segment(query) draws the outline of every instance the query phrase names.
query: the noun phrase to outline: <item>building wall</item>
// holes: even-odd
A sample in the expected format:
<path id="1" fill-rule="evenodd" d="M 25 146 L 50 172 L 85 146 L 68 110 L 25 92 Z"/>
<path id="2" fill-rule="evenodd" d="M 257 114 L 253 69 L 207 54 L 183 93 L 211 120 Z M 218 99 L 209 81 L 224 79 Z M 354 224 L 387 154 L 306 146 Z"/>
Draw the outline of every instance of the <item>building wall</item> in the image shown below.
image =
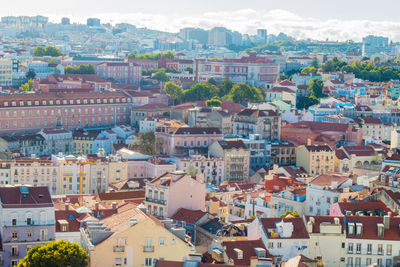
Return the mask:
<path id="1" fill-rule="evenodd" d="M 121 265 L 132 267 L 141 266 L 145 266 L 145 258 L 151 258 L 152 260 L 149 266 L 153 266 L 153 259 L 158 259 L 163 258 L 164 260 L 179 261 L 192 252 L 192 248 L 186 243 L 174 235 L 162 226 L 148 218 L 125 230 L 116 234 L 97 245 L 93 251 L 90 251 L 90 267 L 109 266 L 117 266 L 115 264 L 118 257 L 123 263 L 126 258 L 126 265 Z M 118 238 L 122 238 L 126 240 L 125 252 L 114 252 L 114 246 Z M 144 248 L 146 244 L 146 239 L 151 239 L 152 251 L 148 252 L 144 252 Z M 164 239 L 164 245 L 160 245 L 160 239 Z"/>

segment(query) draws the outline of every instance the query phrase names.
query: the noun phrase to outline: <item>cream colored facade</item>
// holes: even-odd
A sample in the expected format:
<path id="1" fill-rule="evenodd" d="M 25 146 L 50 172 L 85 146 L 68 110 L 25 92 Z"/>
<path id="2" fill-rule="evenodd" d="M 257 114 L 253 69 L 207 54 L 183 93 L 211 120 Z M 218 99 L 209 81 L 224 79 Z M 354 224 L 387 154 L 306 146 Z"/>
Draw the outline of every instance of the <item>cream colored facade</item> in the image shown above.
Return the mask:
<path id="1" fill-rule="evenodd" d="M 110 183 L 114 183 L 126 180 L 128 179 L 128 162 L 126 161 L 114 161 L 116 162 L 111 161 L 110 163 L 109 161 L 108 168 L 109 173 L 108 176 L 108 182 Z"/>
<path id="2" fill-rule="evenodd" d="M 0 86 L 8 86 L 12 85 L 12 72 L 13 62 L 10 60 L 0 60 Z"/>
<path id="3" fill-rule="evenodd" d="M 303 167 L 308 174 L 313 175 L 317 175 L 329 172 L 333 172 L 335 167 L 334 164 L 334 152 L 330 147 L 328 150 L 328 146 L 306 146 L 302 145 L 303 146 L 299 146 L 296 152 L 296 167 Z M 326 147 L 326 149 L 321 148 Z"/>
<path id="4" fill-rule="evenodd" d="M 26 160 L 18 160 L 12 162 L 10 167 L 11 171 L 11 184 L 16 184 L 38 186 L 48 186 L 49 190 L 52 194 L 58 194 L 59 190 L 58 178 L 59 176 L 59 168 L 57 164 L 48 160 L 32 160 L 28 159 Z"/>
<path id="5" fill-rule="evenodd" d="M 108 238 L 96 245 L 89 251 L 90 261 L 89 266 L 93 267 L 114 266 L 138 267 L 147 266 L 153 266 L 154 261 L 160 259 L 175 261 L 180 261 L 189 254 L 194 252 L 194 248 L 190 245 L 182 240 L 166 229 L 162 223 L 151 218 L 147 217 L 134 225 L 124 230 L 116 232 Z"/>

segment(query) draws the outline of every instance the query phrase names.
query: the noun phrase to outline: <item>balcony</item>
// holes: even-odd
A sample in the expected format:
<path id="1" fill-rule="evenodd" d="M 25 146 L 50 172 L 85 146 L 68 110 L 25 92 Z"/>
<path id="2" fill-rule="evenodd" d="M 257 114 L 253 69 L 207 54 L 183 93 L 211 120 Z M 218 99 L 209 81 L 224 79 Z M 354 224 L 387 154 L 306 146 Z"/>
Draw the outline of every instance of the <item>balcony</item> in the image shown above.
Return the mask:
<path id="1" fill-rule="evenodd" d="M 125 252 L 125 246 L 114 246 L 113 251 L 116 252 Z"/>
<path id="2" fill-rule="evenodd" d="M 144 246 L 143 248 L 143 252 L 154 252 L 154 246 Z"/>
<path id="3" fill-rule="evenodd" d="M 19 256 L 19 251 L 11 251 L 10 253 L 10 257 L 13 258 L 18 258 Z"/>
<path id="4" fill-rule="evenodd" d="M 159 204 L 164 205 L 166 205 L 166 201 L 161 199 L 150 198 L 146 197 L 145 200 L 145 201 Z"/>

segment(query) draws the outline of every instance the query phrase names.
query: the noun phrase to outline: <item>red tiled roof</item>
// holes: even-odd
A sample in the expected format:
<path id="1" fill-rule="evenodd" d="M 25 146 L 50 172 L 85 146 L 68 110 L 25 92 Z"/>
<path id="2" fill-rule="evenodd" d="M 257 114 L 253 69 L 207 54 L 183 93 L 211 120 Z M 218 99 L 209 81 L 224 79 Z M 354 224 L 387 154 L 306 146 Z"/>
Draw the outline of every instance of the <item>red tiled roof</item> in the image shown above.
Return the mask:
<path id="1" fill-rule="evenodd" d="M 310 184 L 314 185 L 323 186 L 331 186 L 333 181 L 336 179 L 337 185 L 339 185 L 348 180 L 350 178 L 339 174 L 333 173 L 326 173 L 328 174 L 323 174 L 319 175 L 316 177 L 311 181 L 310 180 Z"/>
<path id="2" fill-rule="evenodd" d="M 285 222 L 290 222 L 292 223 L 294 228 L 292 234 L 292 236 L 288 238 L 291 239 L 304 239 L 308 238 L 308 234 L 304 223 L 302 218 L 260 218 L 263 227 L 268 234 L 268 229 L 275 230 L 276 233 L 276 224 L 282 221 Z M 280 237 L 278 238 L 282 239 L 284 238 Z"/>
<path id="3" fill-rule="evenodd" d="M 200 210 L 191 210 L 183 208 L 180 208 L 175 214 L 171 216 L 171 219 L 174 220 L 188 223 L 193 224 L 197 223 L 197 222 L 207 214 L 208 213 Z"/>
<path id="4" fill-rule="evenodd" d="M 313 152 L 331 152 L 332 150 L 330 146 L 326 145 L 313 145 L 309 146 L 307 145 L 305 146 L 308 151 Z"/>
<path id="5" fill-rule="evenodd" d="M 359 156 L 372 156 L 375 154 L 375 150 L 370 146 L 359 145 L 357 146 L 350 146 L 346 145 L 345 147 L 344 145 L 344 150 L 349 154 Z"/>
<path id="6" fill-rule="evenodd" d="M 215 127 L 181 127 L 177 129 L 176 129 L 174 133 L 176 135 L 194 135 L 209 134 L 213 135 L 214 134 L 221 134 L 221 132 L 219 128 Z"/>
<path id="7" fill-rule="evenodd" d="M 392 212 L 392 214 L 396 216 L 398 214 L 394 212 L 381 201 L 379 200 L 377 201 L 367 201 L 347 202 L 340 202 L 338 203 L 339 207 L 342 212 L 343 215 L 345 215 L 346 211 L 351 211 L 354 216 L 356 211 L 363 211 L 363 212 L 367 210 L 372 212 L 373 214 L 374 212 L 374 216 L 379 216 L 379 214 L 375 214 L 375 210 L 385 211 L 387 215 L 388 212 Z"/>
<path id="8" fill-rule="evenodd" d="M 225 150 L 226 149 L 248 149 L 242 140 L 220 140 L 222 141 L 218 141 L 219 145 Z"/>
<path id="9" fill-rule="evenodd" d="M 378 118 L 363 118 L 364 124 L 382 124 L 382 121 Z"/>
<path id="10" fill-rule="evenodd" d="M 256 253 L 255 248 L 261 248 L 266 250 L 266 257 L 264 258 L 273 258 L 273 257 L 265 247 L 261 239 L 257 239 L 259 240 L 242 240 L 226 241 L 222 242 L 222 246 L 226 247 L 225 251 L 229 259 L 233 260 L 234 265 L 250 265 L 251 263 L 251 258 L 253 257 L 257 257 Z M 238 258 L 234 249 L 240 249 L 243 253 L 243 257 L 242 259 L 238 259 Z"/>
<path id="11" fill-rule="evenodd" d="M 345 152 L 341 149 L 335 149 L 335 153 L 336 157 L 340 160 L 346 159 L 350 159 L 349 158 Z"/>
<path id="12" fill-rule="evenodd" d="M 76 219 L 81 215 L 74 210 L 56 210 L 55 212 L 56 228 L 56 232 L 62 232 L 61 230 L 61 226 L 59 222 L 59 220 L 64 220 L 68 222 L 68 232 L 79 232 L 80 230 L 80 224 L 78 220 Z"/>
<path id="13" fill-rule="evenodd" d="M 389 229 L 384 229 L 384 234 L 382 237 L 378 236 L 377 227 L 377 223 L 383 223 L 384 217 L 382 216 L 347 216 L 347 222 L 350 223 L 350 222 L 357 223 L 362 223 L 363 225 L 362 229 L 363 229 L 361 236 L 347 234 L 347 238 L 356 239 L 364 239 L 387 240 L 391 240 L 400 241 L 400 233 L 399 229 L 400 221 L 400 217 L 390 217 Z"/>
<path id="14" fill-rule="evenodd" d="M 143 190 L 132 190 L 130 191 L 111 192 L 105 193 L 99 193 L 98 195 L 101 201 L 118 200 L 135 199 L 139 198 L 144 199 L 145 195 L 145 191 Z"/>
<path id="15" fill-rule="evenodd" d="M 0 194 L 1 204 L 3 208 L 18 208 L 41 207 L 53 207 L 53 203 L 47 186 L 39 186 L 35 187 L 27 186 L 14 186 L 12 187 L 0 187 Z"/>

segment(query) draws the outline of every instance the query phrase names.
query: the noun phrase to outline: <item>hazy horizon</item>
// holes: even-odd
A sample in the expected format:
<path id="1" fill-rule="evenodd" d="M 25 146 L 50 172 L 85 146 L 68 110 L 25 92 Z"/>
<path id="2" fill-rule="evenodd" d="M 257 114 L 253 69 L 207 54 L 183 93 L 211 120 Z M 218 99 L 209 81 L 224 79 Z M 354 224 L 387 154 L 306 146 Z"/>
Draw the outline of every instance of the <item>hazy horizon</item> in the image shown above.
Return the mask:
<path id="1" fill-rule="evenodd" d="M 182 0 L 173 0 L 167 1 L 153 0 L 151 5 L 144 1 L 120 0 L 109 1 L 101 0 L 89 0 L 83 1 L 71 0 L 65 5 L 59 5 L 53 0 L 38 0 L 34 2 L 27 0 L 21 0 L 2 5 L 0 16 L 39 15 L 48 16 L 51 22 L 59 22 L 62 16 L 70 17 L 73 22 L 84 23 L 88 17 L 99 17 L 103 23 L 113 23 L 126 22 L 142 27 L 171 32 L 176 32 L 185 27 L 199 27 L 207 29 L 217 26 L 223 26 L 242 33 L 254 34 L 257 28 L 266 28 L 271 35 L 283 32 L 298 39 L 310 39 L 337 41 L 353 40 L 360 41 L 362 37 L 370 34 L 386 36 L 395 41 L 400 41 L 400 19 L 396 13 L 400 5 L 400 1 L 386 0 L 381 0 L 379 6 L 370 1 L 354 0 L 350 1 L 338 0 L 332 3 L 318 0 L 305 0 L 301 1 L 289 0 L 274 1 L 266 0 L 252 0 L 248 1 L 234 0 L 229 1 L 221 0 L 205 0 L 188 4 Z"/>

